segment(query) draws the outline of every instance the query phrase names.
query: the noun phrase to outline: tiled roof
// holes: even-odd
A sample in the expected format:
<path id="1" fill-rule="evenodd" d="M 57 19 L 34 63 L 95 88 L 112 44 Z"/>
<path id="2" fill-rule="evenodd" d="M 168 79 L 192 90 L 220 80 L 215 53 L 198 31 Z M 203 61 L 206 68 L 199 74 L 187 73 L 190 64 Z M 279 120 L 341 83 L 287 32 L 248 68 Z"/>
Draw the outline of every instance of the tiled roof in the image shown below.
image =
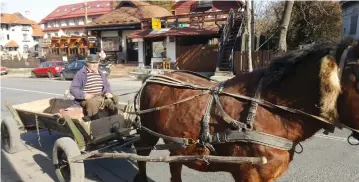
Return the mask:
<path id="1" fill-rule="evenodd" d="M 19 13 L 10 14 L 8 13 L 1 13 L 1 23 L 12 24 L 32 24 L 36 23 L 35 24 L 37 23 L 33 21 L 28 19 L 21 14 Z"/>
<path id="2" fill-rule="evenodd" d="M 7 47 L 19 47 L 17 43 L 13 40 L 11 40 L 4 46 Z"/>
<path id="3" fill-rule="evenodd" d="M 1 13 L 1 23 L 14 24 L 23 24 L 32 25 L 32 27 L 33 31 L 32 36 L 38 36 L 42 37 L 44 34 L 42 29 L 36 22 L 25 17 L 22 14 L 18 13 L 11 14 L 7 13 Z"/>
<path id="4" fill-rule="evenodd" d="M 41 27 L 37 24 L 33 24 L 32 26 L 33 30 L 32 36 L 42 37 L 44 34 L 44 33 Z"/>
<path id="5" fill-rule="evenodd" d="M 139 30 L 134 32 L 127 37 L 132 39 L 137 38 L 147 38 L 154 37 L 173 36 L 187 36 L 206 35 L 217 35 L 219 30 L 220 29 L 216 26 L 211 26 L 213 27 L 208 27 L 201 29 L 188 27 L 184 28 L 171 28 L 167 31 L 162 33 L 149 34 L 154 30 Z"/>
<path id="6" fill-rule="evenodd" d="M 140 19 L 145 18 L 157 17 L 170 16 L 172 15 L 169 11 L 164 8 L 144 2 L 136 1 L 129 1 L 126 3 L 133 3 L 132 7 L 124 6 L 121 7 L 121 2 L 117 9 L 107 14 L 101 16 L 94 21 L 87 24 L 86 26 L 89 27 L 101 26 L 106 25 L 106 26 L 111 25 L 119 25 L 128 24 L 141 23 Z"/>
<path id="7" fill-rule="evenodd" d="M 77 4 L 73 4 L 60 6 L 53 11 L 43 19 L 40 22 L 40 24 L 46 23 L 47 21 L 52 20 L 65 19 L 77 17 L 84 17 L 85 15 L 85 7 L 84 9 L 85 4 L 83 3 L 75 3 Z M 88 16 L 98 15 L 102 15 L 111 12 L 113 8 L 112 7 L 114 1 L 103 1 L 98 0 L 94 1 L 88 1 L 87 3 L 88 9 L 87 7 L 87 12 Z"/>

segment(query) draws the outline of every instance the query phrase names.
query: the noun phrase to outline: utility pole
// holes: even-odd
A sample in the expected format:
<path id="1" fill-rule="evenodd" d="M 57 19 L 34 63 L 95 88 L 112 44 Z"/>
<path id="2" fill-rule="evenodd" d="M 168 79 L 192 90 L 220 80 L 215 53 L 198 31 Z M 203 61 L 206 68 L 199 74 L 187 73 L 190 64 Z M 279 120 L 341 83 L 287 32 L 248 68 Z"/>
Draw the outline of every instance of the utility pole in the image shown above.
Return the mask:
<path id="1" fill-rule="evenodd" d="M 248 71 L 251 72 L 253 71 L 252 58 L 252 54 L 251 56 L 252 50 L 252 42 L 251 44 L 252 34 L 251 27 L 252 17 L 251 12 L 252 14 L 252 0 L 247 0 L 246 9 L 247 17 L 247 21 L 246 25 L 248 37 L 247 42 L 248 61 Z"/>
<path id="2" fill-rule="evenodd" d="M 85 6 L 85 23 L 86 25 L 88 21 L 87 10 L 87 0 L 85 0 L 85 4 L 84 2 Z"/>

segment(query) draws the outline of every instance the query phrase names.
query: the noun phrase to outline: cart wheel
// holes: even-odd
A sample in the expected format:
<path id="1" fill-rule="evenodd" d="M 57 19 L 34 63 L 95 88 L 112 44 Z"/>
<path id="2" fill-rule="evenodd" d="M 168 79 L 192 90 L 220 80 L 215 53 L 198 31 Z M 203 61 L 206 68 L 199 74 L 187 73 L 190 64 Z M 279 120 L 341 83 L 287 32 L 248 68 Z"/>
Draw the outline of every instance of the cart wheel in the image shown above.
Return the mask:
<path id="1" fill-rule="evenodd" d="M 49 79 L 53 79 L 54 77 L 54 75 L 50 72 L 48 72 L 48 75 Z"/>
<path id="2" fill-rule="evenodd" d="M 66 80 L 66 79 L 63 73 L 60 74 L 60 79 L 64 81 Z"/>
<path id="3" fill-rule="evenodd" d="M 21 143 L 20 135 L 20 131 L 18 126 L 16 122 L 13 118 L 6 118 L 2 120 L 1 127 L 1 141 L 6 152 L 10 153 L 11 154 L 18 152 L 18 151 L 20 147 L 19 147 Z"/>
<path id="4" fill-rule="evenodd" d="M 55 167 L 55 172 L 60 182 L 83 182 L 85 177 L 84 164 L 85 163 L 81 162 L 68 163 L 68 158 L 70 158 L 81 155 L 81 153 L 78 147 L 74 141 L 74 140 L 68 137 L 63 137 L 55 141 L 53 152 L 53 163 Z"/>
<path id="5" fill-rule="evenodd" d="M 31 77 L 33 78 L 37 78 L 37 75 L 33 72 L 31 72 Z"/>

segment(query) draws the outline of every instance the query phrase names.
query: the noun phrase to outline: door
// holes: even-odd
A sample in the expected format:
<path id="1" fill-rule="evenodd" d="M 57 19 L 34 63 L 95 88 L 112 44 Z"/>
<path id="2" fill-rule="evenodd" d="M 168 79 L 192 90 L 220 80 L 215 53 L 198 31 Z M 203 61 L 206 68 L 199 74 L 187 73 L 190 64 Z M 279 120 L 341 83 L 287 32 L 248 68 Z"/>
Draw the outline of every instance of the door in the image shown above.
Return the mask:
<path id="1" fill-rule="evenodd" d="M 74 69 L 77 62 L 78 61 L 75 61 L 71 63 L 63 70 L 64 77 L 67 78 L 72 78 L 74 77 L 73 72 Z"/>

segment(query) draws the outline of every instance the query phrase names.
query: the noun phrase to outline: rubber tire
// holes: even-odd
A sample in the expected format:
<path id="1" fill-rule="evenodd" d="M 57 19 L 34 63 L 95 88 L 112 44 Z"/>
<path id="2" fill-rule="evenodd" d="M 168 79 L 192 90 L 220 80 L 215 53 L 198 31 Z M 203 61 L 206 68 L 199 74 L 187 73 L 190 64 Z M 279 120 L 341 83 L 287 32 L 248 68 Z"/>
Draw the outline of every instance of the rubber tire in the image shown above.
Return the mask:
<path id="1" fill-rule="evenodd" d="M 66 80 L 65 75 L 64 77 L 63 73 L 60 74 L 60 79 L 64 81 Z"/>
<path id="2" fill-rule="evenodd" d="M 33 72 L 31 72 L 31 77 L 33 78 L 37 78 L 37 75 Z"/>
<path id="3" fill-rule="evenodd" d="M 54 79 L 54 75 L 50 72 L 48 72 L 48 75 L 49 79 Z"/>
<path id="4" fill-rule="evenodd" d="M 70 158 L 81 155 L 81 153 L 77 145 L 73 139 L 68 137 L 63 137 L 55 141 L 55 143 L 53 149 L 53 154 L 52 158 L 54 166 L 58 163 L 59 159 L 58 158 L 58 150 L 61 149 L 65 154 L 67 158 Z M 85 178 L 84 162 L 77 162 L 69 164 L 70 168 L 70 182 L 83 182 Z M 62 174 L 61 173 L 60 169 L 55 169 L 55 172 L 57 177 L 60 182 L 65 182 L 65 180 Z"/>
<path id="5" fill-rule="evenodd" d="M 4 127 L 6 127 L 7 131 L 8 131 L 9 137 L 8 145 L 4 145 L 3 140 L 2 142 L 4 150 L 8 153 L 13 154 L 19 151 L 21 143 L 20 132 L 19 128 L 16 121 L 11 117 L 10 117 L 3 119 L 1 123 L 1 128 Z M 2 140 L 4 136 L 3 130 L 1 133 Z"/>

